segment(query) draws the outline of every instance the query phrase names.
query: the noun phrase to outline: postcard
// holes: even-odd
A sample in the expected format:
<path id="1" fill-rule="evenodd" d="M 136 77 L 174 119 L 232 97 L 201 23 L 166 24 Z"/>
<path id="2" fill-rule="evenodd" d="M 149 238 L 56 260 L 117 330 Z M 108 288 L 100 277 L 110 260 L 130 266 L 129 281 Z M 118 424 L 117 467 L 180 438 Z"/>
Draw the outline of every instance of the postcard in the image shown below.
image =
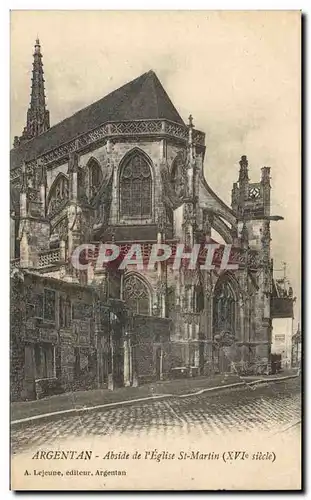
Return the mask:
<path id="1" fill-rule="evenodd" d="M 11 490 L 85 490 L 122 491 L 155 490 L 301 490 L 301 373 L 302 343 L 300 267 L 301 213 L 301 11 L 56 11 L 11 11 L 10 300 Z"/>

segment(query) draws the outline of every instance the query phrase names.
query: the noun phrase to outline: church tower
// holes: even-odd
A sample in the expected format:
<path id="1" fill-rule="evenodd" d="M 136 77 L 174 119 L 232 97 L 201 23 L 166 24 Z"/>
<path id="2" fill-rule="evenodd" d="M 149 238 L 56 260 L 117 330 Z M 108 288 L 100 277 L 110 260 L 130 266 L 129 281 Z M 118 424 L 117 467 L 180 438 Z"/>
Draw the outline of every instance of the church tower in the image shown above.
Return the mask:
<path id="1" fill-rule="evenodd" d="M 35 44 L 33 57 L 34 57 L 32 74 L 31 95 L 30 107 L 27 112 L 27 122 L 21 137 L 14 137 L 14 147 L 18 147 L 22 143 L 31 139 L 47 131 L 50 127 L 50 123 L 49 112 L 46 108 L 44 82 L 44 75 L 41 48 L 39 40 L 37 39 Z"/>

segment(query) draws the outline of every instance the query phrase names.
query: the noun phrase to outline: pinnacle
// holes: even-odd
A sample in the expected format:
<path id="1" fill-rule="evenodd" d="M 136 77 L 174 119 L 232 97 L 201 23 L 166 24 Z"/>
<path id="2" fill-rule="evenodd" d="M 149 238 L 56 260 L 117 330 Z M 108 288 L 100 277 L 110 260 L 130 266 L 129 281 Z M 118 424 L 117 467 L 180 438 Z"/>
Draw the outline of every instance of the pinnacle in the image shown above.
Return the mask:
<path id="1" fill-rule="evenodd" d="M 32 70 L 30 104 L 27 114 L 27 123 L 21 138 L 28 140 L 39 135 L 49 129 L 49 114 L 46 108 L 44 83 L 42 57 L 39 38 L 37 35 L 35 46 L 35 50 L 33 56 Z"/>

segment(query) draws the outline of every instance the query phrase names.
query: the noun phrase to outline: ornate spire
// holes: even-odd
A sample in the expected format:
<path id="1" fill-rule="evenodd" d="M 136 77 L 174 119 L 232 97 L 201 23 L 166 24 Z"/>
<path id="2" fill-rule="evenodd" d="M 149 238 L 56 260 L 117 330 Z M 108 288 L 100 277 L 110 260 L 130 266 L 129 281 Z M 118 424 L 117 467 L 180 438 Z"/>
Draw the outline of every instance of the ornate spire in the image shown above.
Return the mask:
<path id="1" fill-rule="evenodd" d="M 31 97 L 30 106 L 27 112 L 27 123 L 22 135 L 19 139 L 17 138 L 14 139 L 14 146 L 17 147 L 22 142 L 27 141 L 41 134 L 50 128 L 49 112 L 46 108 L 45 98 L 44 81 L 45 83 L 43 69 L 42 56 L 40 43 L 38 37 L 35 44 L 33 58 L 34 56 L 32 75 Z"/>

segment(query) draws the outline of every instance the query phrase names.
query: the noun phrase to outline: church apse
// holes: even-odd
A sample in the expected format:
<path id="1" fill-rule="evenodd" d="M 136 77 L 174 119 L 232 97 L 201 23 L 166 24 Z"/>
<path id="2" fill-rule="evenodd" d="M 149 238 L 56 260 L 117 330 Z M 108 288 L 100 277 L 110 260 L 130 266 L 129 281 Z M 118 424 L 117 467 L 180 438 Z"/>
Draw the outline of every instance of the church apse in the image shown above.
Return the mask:
<path id="1" fill-rule="evenodd" d="M 260 182 L 250 183 L 247 156 L 240 156 L 238 180 L 233 186 L 231 207 L 227 206 L 212 190 L 204 176 L 205 134 L 195 128 L 191 114 L 187 124 L 179 114 L 152 70 L 121 88 L 49 129 L 42 87 L 41 51 L 36 44 L 36 57 L 40 82 L 35 81 L 38 100 L 32 99 L 32 106 L 39 102 L 41 131 L 30 140 L 17 141 L 11 153 L 11 169 L 12 187 L 19 192 L 21 219 L 21 266 L 57 280 L 102 290 L 113 290 L 113 300 L 123 302 L 133 316 L 141 317 L 140 329 L 146 331 L 147 318 L 153 323 L 170 324 L 168 357 L 172 361 L 161 367 L 161 376 L 173 377 L 182 367 L 191 375 L 233 370 L 231 363 L 215 362 L 215 351 L 230 341 L 238 351 L 237 359 L 249 358 L 249 351 L 255 352 L 268 371 L 271 333 L 270 299 L 271 295 L 270 228 L 270 169 L 262 167 Z M 144 267 L 135 274 L 131 265 L 120 272 L 109 272 L 105 269 L 96 270 L 91 261 L 87 273 L 76 272 L 70 261 L 73 252 L 80 244 L 92 244 L 97 248 L 104 243 L 116 244 L 124 254 L 136 243 L 141 244 Z M 219 246 L 219 256 L 230 246 L 230 263 L 234 262 L 237 267 L 231 270 L 233 280 L 221 268 L 221 257 L 212 270 L 200 269 L 201 259 L 195 269 L 173 269 L 172 260 L 158 263 L 151 268 L 146 265 L 154 244 L 167 245 L 175 252 L 178 244 L 182 244 L 188 252 L 197 244 L 204 245 L 209 242 Z M 33 188 L 41 168 L 49 178 L 49 192 L 41 181 Z M 129 107 L 128 102 L 135 102 L 137 106 Z M 29 206 L 37 209 L 30 213 Z M 34 134 L 33 126 L 28 132 Z"/>

